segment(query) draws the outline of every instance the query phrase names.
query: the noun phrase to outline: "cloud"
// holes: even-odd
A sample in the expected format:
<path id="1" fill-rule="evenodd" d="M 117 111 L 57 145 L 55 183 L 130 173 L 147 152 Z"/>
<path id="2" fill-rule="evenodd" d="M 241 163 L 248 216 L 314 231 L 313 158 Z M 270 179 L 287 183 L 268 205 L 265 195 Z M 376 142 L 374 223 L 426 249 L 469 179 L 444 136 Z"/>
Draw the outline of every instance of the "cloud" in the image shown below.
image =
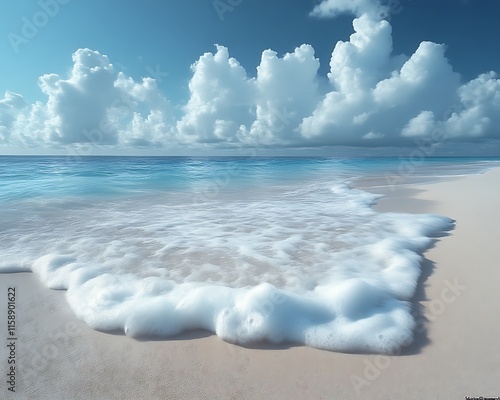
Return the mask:
<path id="1" fill-rule="evenodd" d="M 329 77 L 333 90 L 327 93 L 312 115 L 304 119 L 299 129 L 303 136 L 325 145 L 347 144 L 370 145 L 404 144 L 418 132 L 423 135 L 422 122 L 429 119 L 429 113 L 440 116 L 459 99 L 457 92 L 460 82 L 459 75 L 454 72 L 444 54 L 444 46 L 424 41 L 410 58 L 392 56 L 391 28 L 387 21 L 374 20 L 366 14 L 354 21 L 355 32 L 351 37 L 349 42 L 339 42 L 333 52 Z M 430 124 L 426 123 L 426 134 L 430 134 Z"/>
<path id="2" fill-rule="evenodd" d="M 342 1 L 325 0 L 312 11 L 315 16 L 330 16 L 342 12 L 360 14 L 353 22 L 353 32 L 348 41 L 338 41 L 332 53 L 327 77 L 318 75 L 320 64 L 311 45 L 301 45 L 292 52 L 280 55 L 271 50 L 264 50 L 255 75 L 249 74 L 224 46 L 217 45 L 214 52 L 204 53 L 192 66 L 192 76 L 189 82 L 189 98 L 185 104 L 173 108 L 152 77 L 136 80 L 116 68 L 106 55 L 89 49 L 79 49 L 73 55 L 73 66 L 67 77 L 51 74 L 43 75 L 39 81 L 40 88 L 46 96 L 46 101 L 29 104 L 18 94 L 7 91 L 0 101 L 0 145 L 60 148 L 93 144 L 109 148 L 177 147 L 208 149 L 250 147 L 307 147 L 344 145 L 368 147 L 394 145 L 408 146 L 438 136 L 449 141 L 482 141 L 500 139 L 500 81 L 494 72 L 486 73 L 469 82 L 463 82 L 446 57 L 446 45 L 423 41 L 411 55 L 393 54 L 392 28 L 389 22 L 380 18 L 381 3 L 366 0 Z"/>
<path id="3" fill-rule="evenodd" d="M 0 107 L 4 109 L 8 106 L 15 111 L 14 115 L 3 112 L 0 127 L 9 131 L 10 142 L 31 146 L 38 144 L 59 146 L 90 143 L 102 146 L 132 143 L 137 143 L 138 135 L 143 145 L 164 142 L 169 132 L 161 129 L 168 116 L 168 102 L 159 91 L 154 80 L 150 78 L 143 78 L 141 82 L 136 82 L 115 69 L 106 56 L 89 49 L 79 49 L 73 55 L 73 67 L 67 80 L 55 74 L 47 74 L 40 77 L 38 86 L 47 97 L 47 103 L 38 102 L 27 108 L 22 96 L 8 92 Z"/>
<path id="4" fill-rule="evenodd" d="M 27 105 L 24 99 L 21 95 L 8 91 L 4 94 L 4 98 L 0 100 L 0 143 L 8 143 L 10 140 L 11 131 L 13 124 L 16 120 L 19 114 Z"/>
<path id="5" fill-rule="evenodd" d="M 322 146 L 341 145 L 364 146 L 413 145 L 416 139 L 432 138 L 438 132 L 449 140 L 472 140 L 499 137 L 494 128 L 500 109 L 499 99 L 500 91 L 499 82 L 494 74 L 483 75 L 471 82 L 463 84 L 459 74 L 454 71 L 445 54 L 446 46 L 423 41 L 411 56 L 394 54 L 392 46 L 392 29 L 390 23 L 380 19 L 378 14 L 364 13 L 353 21 L 354 32 L 348 41 L 339 41 L 333 50 L 326 87 L 320 84 L 319 63 L 311 46 L 303 45 L 281 57 L 271 50 L 264 51 L 255 77 L 251 77 L 225 47 L 217 46 L 216 54 L 206 53 L 193 65 L 193 77 L 190 83 L 191 98 L 184 109 L 185 114 L 177 125 L 178 135 L 192 143 L 210 143 L 214 146 Z M 380 3 L 356 2 L 324 2 L 329 6 L 349 5 L 362 12 L 374 7 L 378 9 Z"/>
<path id="6" fill-rule="evenodd" d="M 356 16 L 360 16 L 364 14 L 369 14 L 372 16 L 378 16 L 382 19 L 388 13 L 389 9 L 388 5 L 384 5 L 378 0 L 323 0 L 320 4 L 316 5 L 311 13 L 311 16 L 322 18 L 331 18 L 341 14 L 351 14 Z"/>
<path id="7" fill-rule="evenodd" d="M 102 121 L 111 122 L 107 117 L 114 100 L 120 97 L 119 91 L 114 85 L 117 75 L 107 57 L 97 52 L 86 49 L 80 49 L 73 54 L 74 65 L 69 79 L 63 79 L 55 74 L 43 75 L 39 80 L 39 85 L 43 93 L 49 97 L 46 106 L 48 118 L 45 122 L 45 134 L 49 140 L 63 144 L 79 143 L 88 140 L 93 130 L 98 128 Z M 107 129 L 100 129 L 99 141 L 103 144 L 113 144 L 117 143 L 116 127 L 110 122 Z"/>
<path id="8" fill-rule="evenodd" d="M 206 53 L 192 66 L 193 76 L 189 84 L 190 98 L 183 110 L 185 114 L 176 125 L 178 140 L 190 143 L 209 143 L 225 146 L 235 145 L 244 146 L 270 146 L 294 143 L 301 139 L 300 134 L 293 129 L 308 115 L 314 110 L 314 106 L 320 99 L 317 81 L 319 62 L 314 55 L 314 49 L 308 45 L 303 45 L 280 58 L 273 50 L 264 50 L 255 78 L 249 77 L 246 71 L 235 59 L 230 57 L 227 47 L 216 46 L 216 54 Z"/>
<path id="9" fill-rule="evenodd" d="M 274 51 L 268 50 L 263 52 L 260 65 L 257 69 L 257 77 L 255 81 L 257 96 L 255 103 L 255 120 L 247 130 L 246 126 L 240 140 L 250 145 L 262 144 L 267 145 L 289 145 L 302 140 L 299 133 L 294 129 L 306 116 L 310 115 L 321 98 L 319 89 L 317 73 L 320 65 L 319 60 L 315 57 L 313 48 L 309 45 L 303 45 L 295 49 L 293 53 L 287 53 L 281 59 Z"/>
<path id="10" fill-rule="evenodd" d="M 120 72 L 113 85 L 120 91 L 120 97 L 115 99 L 115 103 L 108 113 L 117 128 L 117 135 L 123 145 L 135 147 L 161 147 L 166 146 L 173 141 L 172 126 L 174 119 L 170 103 L 157 86 L 156 80 L 150 77 L 142 78 L 142 82 L 137 82 Z"/>
<path id="11" fill-rule="evenodd" d="M 177 124 L 177 138 L 182 142 L 217 143 L 234 141 L 241 124 L 249 124 L 252 119 L 249 109 L 254 102 L 256 97 L 254 80 L 248 78 L 245 69 L 233 58 L 229 58 L 228 48 L 216 45 L 216 54 L 206 53 L 192 66 L 193 76 L 189 83 L 190 99 L 183 109 L 184 115 Z"/>

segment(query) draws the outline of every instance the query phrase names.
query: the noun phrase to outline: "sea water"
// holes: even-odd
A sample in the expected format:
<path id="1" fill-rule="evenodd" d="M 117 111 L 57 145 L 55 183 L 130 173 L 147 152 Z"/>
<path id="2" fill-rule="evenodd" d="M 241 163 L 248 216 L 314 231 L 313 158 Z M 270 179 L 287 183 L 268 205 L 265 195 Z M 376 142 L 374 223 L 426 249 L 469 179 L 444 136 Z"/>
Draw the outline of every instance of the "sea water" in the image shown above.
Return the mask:
<path id="1" fill-rule="evenodd" d="M 171 337 L 191 329 L 205 329 L 230 342 L 241 344 L 263 341 L 275 343 L 291 342 L 334 351 L 391 353 L 412 342 L 415 325 L 411 302 L 420 276 L 422 253 L 431 246 L 436 236 L 453 229 L 454 221 L 444 216 L 375 212 L 372 207 L 380 196 L 350 187 L 357 177 L 385 176 L 388 183 L 395 175 L 400 180 L 483 171 L 492 165 L 485 160 L 430 159 L 403 177 L 399 160 L 388 159 L 278 158 L 91 157 L 73 160 L 63 157 L 0 157 L 0 272 L 33 271 L 49 289 L 66 289 L 67 300 L 77 316 L 95 329 L 107 331 L 120 330 L 132 337 Z"/>

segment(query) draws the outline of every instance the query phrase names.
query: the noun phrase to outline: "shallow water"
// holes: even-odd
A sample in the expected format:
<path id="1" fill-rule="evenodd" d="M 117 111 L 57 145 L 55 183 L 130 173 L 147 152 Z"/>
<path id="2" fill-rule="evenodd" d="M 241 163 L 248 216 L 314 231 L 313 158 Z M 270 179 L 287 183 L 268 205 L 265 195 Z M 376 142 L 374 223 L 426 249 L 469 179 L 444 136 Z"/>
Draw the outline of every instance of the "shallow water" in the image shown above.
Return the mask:
<path id="1" fill-rule="evenodd" d="M 433 243 L 432 237 L 453 228 L 453 222 L 444 216 L 377 213 L 371 207 L 378 195 L 350 188 L 349 182 L 358 177 L 380 175 L 398 171 L 399 161 L 387 159 L 225 158 L 90 158 L 73 163 L 63 158 L 39 157 L 0 157 L 0 271 L 33 270 L 51 289 L 67 289 L 67 298 L 75 314 L 97 330 L 120 330 L 131 336 L 171 336 L 190 329 L 204 328 L 231 342 L 244 343 L 261 340 L 276 342 L 290 341 L 336 351 L 389 352 L 412 342 L 414 324 L 410 304 L 420 273 L 421 254 Z M 459 174 L 482 171 L 490 165 L 486 160 L 429 160 L 414 176 L 428 180 L 433 170 L 443 174 Z"/>

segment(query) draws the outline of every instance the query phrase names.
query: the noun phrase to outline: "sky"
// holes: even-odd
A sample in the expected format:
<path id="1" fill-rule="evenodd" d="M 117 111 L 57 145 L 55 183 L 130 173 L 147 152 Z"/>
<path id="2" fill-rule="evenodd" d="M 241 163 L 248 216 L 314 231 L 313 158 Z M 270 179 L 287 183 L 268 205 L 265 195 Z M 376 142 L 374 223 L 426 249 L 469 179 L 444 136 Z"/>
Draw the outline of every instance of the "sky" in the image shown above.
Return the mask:
<path id="1" fill-rule="evenodd" d="M 500 82 L 495 71 L 500 71 L 500 54 L 498 50 L 500 2 L 491 0 L 182 0 L 107 1 L 87 0 L 4 0 L 0 21 L 0 154 L 150 154 L 155 155 L 222 154 L 237 155 L 258 150 L 266 154 L 332 154 L 339 149 L 355 149 L 360 153 L 400 154 L 403 149 L 420 148 L 425 154 L 500 154 Z"/>

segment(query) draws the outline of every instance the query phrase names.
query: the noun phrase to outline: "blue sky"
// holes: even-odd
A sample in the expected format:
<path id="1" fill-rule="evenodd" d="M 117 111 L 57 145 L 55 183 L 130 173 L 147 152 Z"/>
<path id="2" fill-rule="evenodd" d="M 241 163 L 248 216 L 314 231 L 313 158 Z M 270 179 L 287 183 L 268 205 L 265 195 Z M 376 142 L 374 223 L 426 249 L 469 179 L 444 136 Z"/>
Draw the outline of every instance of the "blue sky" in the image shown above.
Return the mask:
<path id="1" fill-rule="evenodd" d="M 167 152 L 175 148 L 207 151 L 240 147 L 294 148 L 344 145 L 370 147 L 393 145 L 412 146 L 416 140 L 433 140 L 432 132 L 443 128 L 448 142 L 489 142 L 500 137 L 494 130 L 499 80 L 491 75 L 477 82 L 478 76 L 489 71 L 500 71 L 500 54 L 498 50 L 500 3 L 494 0 L 471 1 L 392 0 L 390 10 L 376 0 L 326 0 L 322 2 L 309 0 L 195 0 L 173 1 L 160 0 L 132 1 L 60 0 L 22 1 L 6 0 L 0 19 L 0 51 L 3 56 L 0 65 L 0 134 L 0 152 L 24 148 L 34 152 L 60 151 L 68 146 L 86 146 L 94 141 L 97 150 L 112 153 L 116 150 Z M 407 71 L 431 76 L 414 95 L 398 99 L 388 99 L 389 94 L 403 89 L 413 93 L 408 81 L 389 79 L 401 73 L 423 41 L 446 45 L 443 55 L 438 47 L 426 46 L 412 60 L 427 60 Z M 109 63 L 108 80 L 101 74 L 92 85 L 71 72 L 76 64 L 91 70 L 90 63 Z M 112 97 L 118 94 L 111 84 L 107 90 L 104 83 L 120 74 L 119 91 L 135 98 L 127 116 L 114 109 Z M 353 18 L 371 15 L 360 22 L 359 34 L 377 37 L 365 47 L 358 48 L 349 42 L 353 29 Z M 276 59 L 261 69 L 262 80 L 256 74 L 265 49 L 276 50 Z M 104 119 L 114 126 L 113 132 L 82 136 L 81 131 L 92 132 Z M 328 64 L 338 40 L 346 45 L 338 51 L 335 72 Z M 222 45 L 218 61 L 200 58 L 207 52 L 218 54 L 214 44 Z M 40 90 L 38 78 L 47 74 L 58 74 L 47 81 L 46 91 Z M 444 94 L 441 103 L 434 96 L 423 97 L 431 89 Z M 484 93 L 479 104 L 471 104 L 470 94 Z M 360 82 L 346 82 L 356 70 L 360 71 Z M 232 56 L 240 63 L 238 68 L 226 68 Z M 235 99 L 244 99 L 246 110 L 234 106 Z M 375 55 L 384 52 L 388 45 L 393 51 L 383 59 Z M 284 63 L 278 64 L 287 51 L 295 56 Z M 293 51 L 303 44 L 311 45 L 313 50 L 302 48 L 300 54 Z M 74 57 L 79 48 L 95 52 Z M 400 114 L 392 126 L 382 121 Z M 322 14 L 311 15 L 312 9 L 324 6 Z M 394 110 L 394 104 L 408 104 L 408 109 Z M 384 22 L 372 12 L 383 9 Z M 156 78 L 156 84 L 142 82 L 145 77 Z M 228 93 L 223 100 L 211 101 L 221 93 Z M 80 88 L 85 95 L 75 95 L 73 88 Z M 75 114 L 82 122 L 72 124 Z M 198 61 L 198 71 L 189 68 Z M 297 83 L 296 91 L 286 89 Z M 287 120 L 282 130 L 280 120 Z M 288 82 L 277 82 L 287 76 Z M 354 99 L 353 91 L 361 91 Z M 295 101 L 305 92 L 304 99 Z M 266 70 L 270 80 L 264 80 Z"/>

